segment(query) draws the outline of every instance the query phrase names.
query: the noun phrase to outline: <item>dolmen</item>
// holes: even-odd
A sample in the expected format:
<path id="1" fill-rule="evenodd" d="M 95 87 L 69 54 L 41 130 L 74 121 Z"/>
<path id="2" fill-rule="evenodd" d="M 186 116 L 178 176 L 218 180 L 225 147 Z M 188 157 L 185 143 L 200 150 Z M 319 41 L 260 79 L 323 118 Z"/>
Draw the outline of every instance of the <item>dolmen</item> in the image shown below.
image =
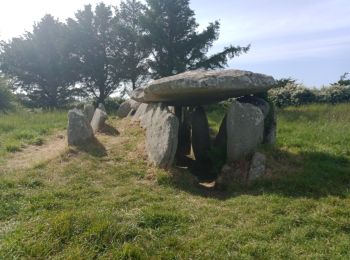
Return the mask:
<path id="1" fill-rule="evenodd" d="M 102 130 L 108 117 L 105 108 L 103 104 L 99 104 L 96 110 L 92 104 L 85 104 L 83 110 L 76 109 L 69 110 L 68 115 L 67 137 L 69 145 L 81 145 L 86 143 L 90 141 L 94 138 L 94 133 L 98 132 L 98 131 Z"/>
<path id="2" fill-rule="evenodd" d="M 132 120 L 140 122 L 141 127 L 146 128 L 146 148 L 149 161 L 158 167 L 167 168 L 173 165 L 175 161 L 193 152 L 196 161 L 204 165 L 213 158 L 212 151 L 223 150 L 226 162 L 221 175 L 217 178 L 218 182 L 224 182 L 228 175 L 242 175 L 244 179 L 254 179 L 260 176 L 265 170 L 265 155 L 256 152 L 259 145 L 263 143 L 273 143 L 276 135 L 276 117 L 273 106 L 260 97 L 276 84 L 273 77 L 262 74 L 239 70 L 223 70 L 213 71 L 197 70 L 155 80 L 144 88 L 136 89 L 131 95 L 131 99 L 138 102 L 137 109 Z M 203 105 L 231 99 L 228 110 L 222 122 L 217 136 L 213 139 L 210 135 L 208 120 Z M 235 170 L 238 166 L 240 173 Z"/>

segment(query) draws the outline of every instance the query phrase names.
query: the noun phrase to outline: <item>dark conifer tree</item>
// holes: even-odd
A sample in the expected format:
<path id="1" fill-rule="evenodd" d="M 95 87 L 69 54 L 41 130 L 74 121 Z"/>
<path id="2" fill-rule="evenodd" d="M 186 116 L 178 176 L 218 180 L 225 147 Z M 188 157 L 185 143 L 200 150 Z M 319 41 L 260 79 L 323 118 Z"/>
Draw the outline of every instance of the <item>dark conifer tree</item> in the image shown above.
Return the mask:
<path id="1" fill-rule="evenodd" d="M 189 8 L 189 0 L 147 0 L 148 6 L 142 21 L 147 37 L 148 41 L 152 48 L 152 58 L 149 64 L 152 70 L 153 77 L 156 78 L 177 74 L 189 70 L 201 68 L 207 69 L 224 68 L 227 64 L 228 59 L 248 51 L 249 47 L 231 46 L 225 48 L 222 52 L 209 56 L 207 54 L 214 41 L 218 39 L 220 26 L 218 21 L 209 24 L 207 28 L 198 34 L 197 30 L 199 25 L 196 23 L 194 11 Z"/>

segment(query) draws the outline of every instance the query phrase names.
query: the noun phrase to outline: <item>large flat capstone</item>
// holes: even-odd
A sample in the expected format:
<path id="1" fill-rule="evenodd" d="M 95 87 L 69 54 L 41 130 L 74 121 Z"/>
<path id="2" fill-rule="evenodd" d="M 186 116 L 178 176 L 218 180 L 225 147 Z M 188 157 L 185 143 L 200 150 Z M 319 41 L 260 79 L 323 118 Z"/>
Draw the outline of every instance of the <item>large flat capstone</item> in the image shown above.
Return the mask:
<path id="1" fill-rule="evenodd" d="M 273 77 L 262 74 L 239 70 L 221 70 L 213 71 L 197 70 L 187 72 L 153 81 L 149 85 L 144 88 L 137 89 L 132 93 L 131 98 L 141 103 L 162 102 L 171 105 L 193 105 L 204 104 L 227 99 L 233 97 L 238 97 L 250 94 L 254 94 L 264 92 L 273 87 L 276 83 Z"/>

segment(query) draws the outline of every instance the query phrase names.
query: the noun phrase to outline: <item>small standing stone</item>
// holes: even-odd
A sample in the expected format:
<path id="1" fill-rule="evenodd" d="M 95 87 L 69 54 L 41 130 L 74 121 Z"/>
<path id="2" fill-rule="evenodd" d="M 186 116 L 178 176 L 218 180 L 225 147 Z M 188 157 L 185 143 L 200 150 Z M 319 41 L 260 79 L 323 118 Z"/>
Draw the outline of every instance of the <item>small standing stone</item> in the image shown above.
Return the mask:
<path id="1" fill-rule="evenodd" d="M 91 122 L 91 126 L 94 132 L 96 132 L 100 130 L 104 127 L 105 123 L 105 122 L 107 119 L 108 118 L 106 113 L 102 110 L 99 108 L 98 107 L 95 111 L 93 118 Z"/>
<path id="2" fill-rule="evenodd" d="M 94 106 L 91 104 L 85 104 L 84 107 L 84 111 L 83 109 L 84 114 L 86 117 L 89 123 L 90 123 L 93 117 L 95 110 Z"/>
<path id="3" fill-rule="evenodd" d="M 251 164 L 248 177 L 249 181 L 255 180 L 256 179 L 264 175 L 266 171 L 266 157 L 264 154 L 257 152 L 253 155 L 251 162 Z"/>
<path id="4" fill-rule="evenodd" d="M 128 100 L 127 100 L 121 104 L 117 112 L 117 116 L 121 118 L 124 118 L 130 115 L 134 114 L 140 105 L 140 103 L 136 101 L 130 99 Z"/>
<path id="5" fill-rule="evenodd" d="M 68 115 L 68 125 L 67 129 L 68 143 L 70 145 L 77 145 L 82 144 L 87 141 L 93 138 L 93 131 L 83 112 L 77 109 L 72 109 L 74 110 L 69 110 Z"/>

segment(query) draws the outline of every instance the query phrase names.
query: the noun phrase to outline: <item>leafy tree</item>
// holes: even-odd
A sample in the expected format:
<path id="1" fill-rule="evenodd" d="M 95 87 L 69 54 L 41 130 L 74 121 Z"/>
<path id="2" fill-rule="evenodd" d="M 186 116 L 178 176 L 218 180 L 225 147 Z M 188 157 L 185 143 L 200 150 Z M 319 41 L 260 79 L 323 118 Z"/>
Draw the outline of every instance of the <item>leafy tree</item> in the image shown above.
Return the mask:
<path id="1" fill-rule="evenodd" d="M 74 57 L 70 56 L 67 38 L 67 27 L 50 15 L 45 15 L 38 24 L 34 25 L 32 33 L 27 33 L 21 37 L 12 39 L 9 43 L 2 42 L 2 52 L 0 56 L 0 69 L 15 81 L 14 86 L 16 90 L 21 91 L 26 94 L 28 98 L 39 106 L 48 107 L 56 107 L 63 106 L 69 102 L 76 93 L 74 86 L 75 81 L 74 64 Z"/>
<path id="2" fill-rule="evenodd" d="M 116 42 L 113 38 L 113 13 L 110 6 L 101 3 L 96 6 L 93 12 L 91 5 L 86 5 L 84 9 L 77 12 L 74 19 L 68 19 L 67 23 L 70 30 L 70 36 L 73 43 L 73 55 L 79 57 L 80 62 L 78 63 L 79 79 L 87 92 L 95 97 L 97 102 L 101 103 L 119 87 L 121 79 L 121 72 L 120 67 L 121 61 L 120 56 L 115 45 Z"/>
<path id="3" fill-rule="evenodd" d="M 214 41 L 218 39 L 220 26 L 218 21 L 209 24 L 207 28 L 201 32 L 197 32 L 198 26 L 200 26 L 196 23 L 194 11 L 189 8 L 189 0 L 147 0 L 148 7 L 142 20 L 145 31 L 149 43 L 152 48 L 152 58 L 149 64 L 153 73 L 153 77 L 157 78 L 172 75 L 189 70 L 201 68 L 207 69 L 224 68 L 227 64 L 228 59 L 248 51 L 250 47 L 230 46 L 225 48 L 222 52 L 207 56 L 208 51 L 212 46 Z"/>
<path id="4" fill-rule="evenodd" d="M 0 111 L 4 112 L 12 108 L 13 106 L 12 104 L 13 96 L 9 89 L 8 84 L 8 82 L 4 76 L 0 74 Z"/>
<path id="5" fill-rule="evenodd" d="M 150 51 L 146 44 L 144 37 L 144 31 L 141 23 L 141 19 L 145 10 L 145 6 L 136 0 L 129 0 L 121 3 L 119 12 L 117 12 L 115 22 L 115 31 L 117 34 L 115 37 L 119 45 L 118 50 L 121 56 L 121 66 L 123 78 L 132 83 L 132 89 L 136 88 L 140 82 L 144 80 L 148 74 L 148 68 L 147 59 L 150 55 Z"/>

